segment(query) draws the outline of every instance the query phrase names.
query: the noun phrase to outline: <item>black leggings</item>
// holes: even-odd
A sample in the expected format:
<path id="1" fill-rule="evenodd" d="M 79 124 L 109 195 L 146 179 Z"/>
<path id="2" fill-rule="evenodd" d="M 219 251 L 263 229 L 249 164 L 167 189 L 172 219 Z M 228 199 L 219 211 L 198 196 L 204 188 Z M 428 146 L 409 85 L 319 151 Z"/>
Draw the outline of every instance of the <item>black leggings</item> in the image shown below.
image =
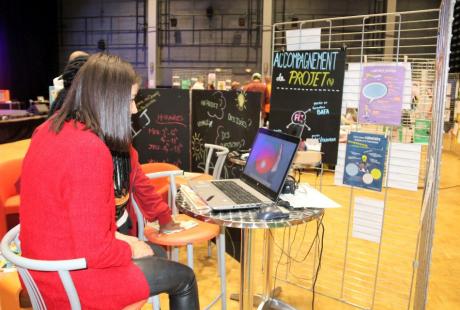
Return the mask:
<path id="1" fill-rule="evenodd" d="M 132 260 L 141 270 L 144 274 L 150 288 L 150 297 L 162 293 L 167 293 L 169 296 L 169 301 L 170 309 L 175 310 L 183 310 L 187 309 L 194 310 L 199 310 L 199 303 L 197 285 L 193 270 L 187 266 L 180 263 L 169 260 L 160 256 L 155 247 L 154 249 L 155 255 Z"/>
<path id="2" fill-rule="evenodd" d="M 154 252 L 154 256 L 150 256 L 132 260 L 142 271 L 149 285 L 150 291 L 150 296 L 158 295 L 160 293 L 167 293 L 169 297 L 170 310 L 199 310 L 199 302 L 197 286 L 195 275 L 192 269 L 185 265 L 167 259 L 166 252 L 162 247 L 152 243 L 147 242 Z M 128 217 L 128 221 L 117 230 L 122 233 L 128 234 L 131 223 Z"/>

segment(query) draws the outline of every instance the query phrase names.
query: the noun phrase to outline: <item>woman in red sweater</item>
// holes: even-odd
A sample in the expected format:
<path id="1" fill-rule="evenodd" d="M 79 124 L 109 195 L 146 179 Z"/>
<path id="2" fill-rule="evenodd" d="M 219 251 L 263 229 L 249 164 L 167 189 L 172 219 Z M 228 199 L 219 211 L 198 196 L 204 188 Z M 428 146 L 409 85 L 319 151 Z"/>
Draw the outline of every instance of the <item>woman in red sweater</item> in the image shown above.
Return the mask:
<path id="1" fill-rule="evenodd" d="M 196 281 L 193 271 L 186 266 L 154 255 L 150 247 L 141 241 L 127 242 L 120 240 L 115 221 L 113 152 L 130 153 L 131 138 L 130 113 L 136 111 L 134 97 L 137 91 L 137 78 L 132 66 L 117 57 L 104 54 L 97 54 L 90 57 L 86 64 L 80 69 L 70 89 L 63 106 L 56 115 L 38 128 L 34 134 L 29 150 L 24 160 L 21 182 L 21 204 L 20 211 L 22 251 L 26 257 L 49 260 L 85 257 L 88 269 L 70 272 L 84 309 L 119 309 L 156 294 L 166 292 L 170 298 L 170 309 L 199 309 Z M 67 309 L 69 305 L 64 291 L 56 273 L 32 272 L 49 309 Z M 158 214 L 160 221 L 172 222 Z"/>
<path id="2" fill-rule="evenodd" d="M 158 194 L 148 179 L 142 171 L 139 163 L 137 151 L 131 146 L 129 152 L 121 152 L 111 151 L 114 167 L 114 181 L 116 217 L 116 222 L 119 232 L 125 235 L 137 236 L 138 229 L 144 229 L 138 227 L 137 220 L 133 206 L 131 204 L 130 195 L 134 195 L 137 202 L 145 219 L 151 222 L 159 220 L 160 230 L 179 230 L 182 228 L 172 220 L 170 208 L 168 206 Z M 90 55 L 82 51 L 75 51 L 70 55 L 69 60 L 61 76 L 63 80 L 64 87 L 59 93 L 49 113 L 49 117 L 53 116 L 55 112 L 61 108 L 74 79 L 79 70 L 86 62 Z M 163 248 L 148 242 L 148 244 L 154 251 L 156 255 L 167 257 Z M 138 239 L 117 235 L 118 238 L 133 244 L 138 240 Z"/>

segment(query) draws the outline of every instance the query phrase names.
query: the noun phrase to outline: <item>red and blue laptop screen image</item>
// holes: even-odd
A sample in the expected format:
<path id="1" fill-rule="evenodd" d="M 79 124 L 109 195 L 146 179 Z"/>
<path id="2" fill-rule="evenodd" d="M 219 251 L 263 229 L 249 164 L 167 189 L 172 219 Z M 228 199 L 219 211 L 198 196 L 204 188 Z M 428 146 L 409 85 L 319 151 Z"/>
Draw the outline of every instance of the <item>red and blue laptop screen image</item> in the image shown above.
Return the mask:
<path id="1" fill-rule="evenodd" d="M 253 144 L 252 149 L 243 172 L 243 178 L 246 176 L 261 184 L 277 196 L 282 186 L 287 173 L 290 167 L 293 158 L 297 150 L 299 139 L 295 137 L 263 129 L 259 129 L 258 133 Z"/>

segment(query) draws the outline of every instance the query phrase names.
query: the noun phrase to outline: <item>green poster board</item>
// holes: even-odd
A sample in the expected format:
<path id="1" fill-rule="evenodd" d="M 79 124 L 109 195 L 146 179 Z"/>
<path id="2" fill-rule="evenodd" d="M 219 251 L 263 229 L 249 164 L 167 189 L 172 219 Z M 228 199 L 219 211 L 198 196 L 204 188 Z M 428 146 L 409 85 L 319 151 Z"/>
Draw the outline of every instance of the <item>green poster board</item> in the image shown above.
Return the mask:
<path id="1" fill-rule="evenodd" d="M 415 122 L 414 139 L 414 143 L 424 144 L 428 144 L 430 136 L 431 126 L 431 120 L 425 119 L 416 119 Z"/>

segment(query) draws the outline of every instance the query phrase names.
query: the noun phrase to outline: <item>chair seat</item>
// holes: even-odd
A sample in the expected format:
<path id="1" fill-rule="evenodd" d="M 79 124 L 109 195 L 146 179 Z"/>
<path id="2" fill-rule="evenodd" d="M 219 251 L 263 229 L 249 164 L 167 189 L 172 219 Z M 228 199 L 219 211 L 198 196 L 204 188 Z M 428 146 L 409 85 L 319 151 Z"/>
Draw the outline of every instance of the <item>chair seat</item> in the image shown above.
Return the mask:
<path id="1" fill-rule="evenodd" d="M 187 221 L 192 220 L 199 224 L 192 228 L 179 232 L 171 234 L 161 234 L 155 229 L 149 226 L 145 227 L 144 233 L 148 241 L 161 245 L 166 246 L 184 246 L 192 243 L 210 240 L 217 236 L 220 232 L 220 228 L 218 225 L 202 222 L 183 214 L 180 214 L 175 217 L 176 221 Z"/>
<path id="2" fill-rule="evenodd" d="M 20 199 L 20 195 L 17 195 L 7 198 L 4 205 L 5 207 L 5 213 L 8 214 L 14 214 L 19 212 Z"/>

